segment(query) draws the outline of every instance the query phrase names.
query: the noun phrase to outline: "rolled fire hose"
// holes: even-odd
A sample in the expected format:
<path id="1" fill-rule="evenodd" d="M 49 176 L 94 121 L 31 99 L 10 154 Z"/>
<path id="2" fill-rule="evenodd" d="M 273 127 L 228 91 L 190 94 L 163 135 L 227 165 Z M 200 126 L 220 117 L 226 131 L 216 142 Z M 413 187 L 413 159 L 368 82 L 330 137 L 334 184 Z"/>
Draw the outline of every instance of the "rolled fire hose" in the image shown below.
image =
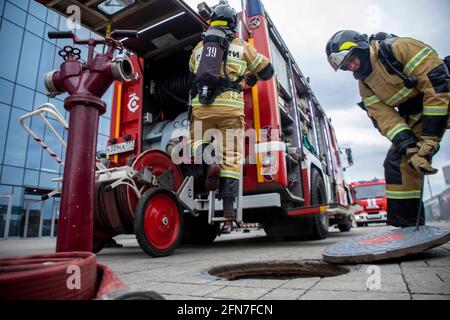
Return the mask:
<path id="1" fill-rule="evenodd" d="M 60 253 L 13 258 L 0 260 L 0 300 L 87 300 L 96 298 L 97 282 L 97 267 L 95 254 L 87 252 L 70 252 L 68 253 Z"/>

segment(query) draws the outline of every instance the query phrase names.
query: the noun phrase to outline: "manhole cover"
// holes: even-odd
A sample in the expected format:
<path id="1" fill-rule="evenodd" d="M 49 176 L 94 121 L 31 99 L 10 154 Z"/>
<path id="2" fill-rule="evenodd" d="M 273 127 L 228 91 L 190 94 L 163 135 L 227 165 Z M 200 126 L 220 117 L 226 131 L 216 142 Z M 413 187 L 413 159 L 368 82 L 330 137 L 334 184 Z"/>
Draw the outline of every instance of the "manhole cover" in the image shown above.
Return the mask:
<path id="1" fill-rule="evenodd" d="M 376 232 L 368 234 L 342 241 L 328 247 L 324 251 L 323 256 L 325 261 L 333 263 L 364 263 L 388 259 L 398 258 L 408 255 L 420 253 L 450 241 L 450 229 L 441 227 L 421 226 L 418 230 L 414 227 Z"/>
<path id="2" fill-rule="evenodd" d="M 333 277 L 342 275 L 348 273 L 351 269 L 344 267 L 335 265 L 324 262 L 320 260 L 306 260 L 302 261 L 282 261 L 256 262 L 215 267 L 209 270 L 209 274 L 217 277 L 224 278 L 231 281 L 235 280 L 252 278 L 253 279 L 281 279 L 327 277 Z"/>

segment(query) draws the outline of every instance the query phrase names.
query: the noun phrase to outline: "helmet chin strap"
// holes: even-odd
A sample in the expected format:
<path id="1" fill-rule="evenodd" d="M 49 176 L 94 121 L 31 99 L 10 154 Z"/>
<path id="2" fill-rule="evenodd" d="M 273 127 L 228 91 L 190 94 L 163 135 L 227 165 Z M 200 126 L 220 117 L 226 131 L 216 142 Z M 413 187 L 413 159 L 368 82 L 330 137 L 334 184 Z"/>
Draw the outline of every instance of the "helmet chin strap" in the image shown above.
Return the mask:
<path id="1" fill-rule="evenodd" d="M 370 59 L 370 49 L 368 48 L 369 49 L 359 50 L 355 50 L 355 51 L 354 55 L 358 57 L 360 61 L 360 67 L 355 71 L 353 73 L 354 78 L 358 80 L 362 80 L 369 76 L 370 75 L 372 71 L 372 67 Z"/>

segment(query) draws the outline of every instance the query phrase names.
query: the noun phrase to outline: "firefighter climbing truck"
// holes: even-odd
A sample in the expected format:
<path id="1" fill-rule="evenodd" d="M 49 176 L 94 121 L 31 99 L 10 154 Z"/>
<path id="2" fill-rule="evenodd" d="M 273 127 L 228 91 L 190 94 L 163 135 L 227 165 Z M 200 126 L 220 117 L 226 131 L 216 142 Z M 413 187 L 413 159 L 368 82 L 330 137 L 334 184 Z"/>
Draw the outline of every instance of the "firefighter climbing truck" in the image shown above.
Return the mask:
<path id="1" fill-rule="evenodd" d="M 370 181 L 364 181 L 354 182 L 350 184 L 350 190 L 354 204 L 360 205 L 363 208 L 355 212 L 355 220 L 358 227 L 366 226 L 371 223 L 378 223 L 387 222 L 387 201 L 385 187 L 385 180 L 375 178 Z"/>
<path id="2" fill-rule="evenodd" d="M 221 216 L 222 204 L 213 192 L 204 192 L 204 176 L 194 174 L 190 165 L 174 163 L 171 156 L 181 142 L 187 139 L 189 122 L 188 113 L 192 76 L 189 72 L 188 63 L 192 50 L 208 27 L 207 18 L 212 10 L 205 3 L 199 4 L 197 13 L 181 0 L 120 1 L 114 8 L 106 6 L 110 1 L 96 1 L 82 2 L 81 24 L 98 34 L 107 34 L 107 28 L 137 30 L 138 38 L 124 38 L 120 41 L 126 49 L 119 72 L 132 75 L 126 82 L 115 82 L 110 135 L 104 165 L 98 163 L 95 180 L 94 251 L 100 251 L 108 239 L 120 234 L 135 234 L 142 249 L 151 256 L 158 257 L 171 254 L 181 241 L 206 244 L 210 243 L 218 236 L 220 223 L 226 220 Z M 289 239 L 322 239 L 326 237 L 330 225 L 337 225 L 341 231 L 350 231 L 353 221 L 342 165 L 343 161 L 332 125 L 262 4 L 260 0 L 246 0 L 241 15 L 242 21 L 239 36 L 250 43 L 261 53 L 270 58 L 276 72 L 272 80 L 260 82 L 255 86 L 244 90 L 246 132 L 254 132 L 245 136 L 245 151 L 240 182 L 240 190 L 236 206 L 238 223 L 260 223 L 270 237 Z M 69 5 L 80 5 L 79 1 L 57 0 L 38 0 L 49 8 L 63 14 Z M 47 87 L 50 91 L 54 88 L 51 77 L 46 77 Z"/>

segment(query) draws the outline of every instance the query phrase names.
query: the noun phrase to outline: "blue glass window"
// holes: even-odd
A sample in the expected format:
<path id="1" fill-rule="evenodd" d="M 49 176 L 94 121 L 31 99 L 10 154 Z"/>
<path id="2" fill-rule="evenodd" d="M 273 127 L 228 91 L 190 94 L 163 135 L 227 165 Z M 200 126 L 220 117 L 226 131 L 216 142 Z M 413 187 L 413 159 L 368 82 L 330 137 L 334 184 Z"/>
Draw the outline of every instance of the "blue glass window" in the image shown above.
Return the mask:
<path id="1" fill-rule="evenodd" d="M 60 15 L 59 15 L 55 12 L 51 10 L 48 10 L 47 18 L 46 22 L 54 28 L 57 29 L 59 25 L 59 23 Z"/>
<path id="2" fill-rule="evenodd" d="M 37 90 L 44 93 L 48 93 L 44 85 L 44 75 L 48 72 L 52 71 L 53 70 L 53 66 L 55 51 L 55 46 L 52 44 L 46 41 L 44 41 L 42 48 L 41 57 L 38 74 L 37 81 Z"/>
<path id="3" fill-rule="evenodd" d="M 44 21 L 46 20 L 47 12 L 47 8 L 43 5 L 39 3 L 36 1 L 31 1 L 28 12 L 32 14 L 41 20 Z"/>
<path id="4" fill-rule="evenodd" d="M 5 2 L 5 0 L 0 0 L 0 17 L 3 13 L 3 10 Z"/>
<path id="5" fill-rule="evenodd" d="M 99 128 L 99 133 L 105 135 L 109 135 L 110 129 L 110 120 L 104 117 L 100 117 Z"/>
<path id="6" fill-rule="evenodd" d="M 19 108 L 20 108 L 31 111 L 33 109 L 34 91 L 19 85 L 15 85 L 15 91 L 14 96 L 13 105 Z"/>
<path id="7" fill-rule="evenodd" d="M 4 185 L 0 185 L 0 194 L 9 195 L 11 195 L 13 192 L 13 187 Z"/>
<path id="8" fill-rule="evenodd" d="M 7 1 L 5 6 L 4 13 L 4 18 L 5 18 L 14 23 L 22 27 L 26 26 L 25 25 L 26 17 L 26 12 L 23 10 L 17 7 L 18 3 L 15 2 L 16 5 L 13 4 Z"/>
<path id="9" fill-rule="evenodd" d="M 39 186 L 44 188 L 55 189 L 58 187 L 58 184 L 54 182 L 50 181 L 53 179 L 59 178 L 59 175 L 57 174 L 48 173 L 44 172 L 41 172 L 40 177 L 40 184 Z"/>
<path id="10" fill-rule="evenodd" d="M 13 94 L 13 90 L 14 86 L 12 82 L 8 81 L 5 80 L 0 78 L 0 102 L 7 103 L 5 104 L 10 104 L 12 100 Z"/>
<path id="11" fill-rule="evenodd" d="M 25 130 L 23 130 L 19 123 L 19 117 L 25 114 L 27 112 L 15 108 L 11 108 L 11 114 L 6 147 L 5 151 L 4 164 L 16 166 L 24 166 L 25 162 L 25 158 L 28 140 L 28 135 Z M 29 123 L 29 121 L 26 122 Z"/>
<path id="12" fill-rule="evenodd" d="M 26 29 L 31 32 L 40 37 L 42 38 L 45 27 L 45 23 L 31 15 L 28 15 L 26 26 Z"/>
<path id="13" fill-rule="evenodd" d="M 2 104 L 0 104 L 0 163 L 2 162 L 3 158 L 6 141 L 6 136 L 8 127 L 10 112 L 10 107 L 6 105 Z"/>
<path id="14" fill-rule="evenodd" d="M 26 170 L 25 172 L 24 185 L 27 186 L 37 187 L 39 184 L 39 171 L 30 170 Z"/>
<path id="15" fill-rule="evenodd" d="M 2 172 L 1 183 L 4 184 L 21 186 L 23 181 L 24 171 L 24 169 L 15 167 L 4 166 Z"/>
<path id="16" fill-rule="evenodd" d="M 97 140 L 97 151 L 106 151 L 106 148 L 108 140 L 109 139 L 108 136 L 106 136 L 99 134 Z"/>
<path id="17" fill-rule="evenodd" d="M 2 63 L 2 67 L 0 69 L 0 76 L 11 81 L 15 81 L 20 53 L 23 35 L 23 30 L 10 22 L 5 20 L 2 21 L 0 32 L 0 43 L 5 44 L 7 43 L 9 45 L 2 45 L 0 49 L 0 61 L 6 62 L 8 63 Z"/>
<path id="18" fill-rule="evenodd" d="M 47 102 L 48 102 L 48 97 L 45 95 L 37 92 L 35 95 L 34 108 L 35 109 L 36 109 L 43 104 Z"/>
<path id="19" fill-rule="evenodd" d="M 23 85 L 34 89 L 36 84 L 38 68 L 39 66 L 39 59 L 41 51 L 42 43 L 42 39 L 28 32 L 25 32 L 24 40 L 21 54 L 20 65 L 19 63 L 17 82 Z"/>
<path id="20" fill-rule="evenodd" d="M 15 5 L 20 7 L 25 10 L 28 10 L 29 2 L 29 0 L 14 0 L 14 3 Z"/>

